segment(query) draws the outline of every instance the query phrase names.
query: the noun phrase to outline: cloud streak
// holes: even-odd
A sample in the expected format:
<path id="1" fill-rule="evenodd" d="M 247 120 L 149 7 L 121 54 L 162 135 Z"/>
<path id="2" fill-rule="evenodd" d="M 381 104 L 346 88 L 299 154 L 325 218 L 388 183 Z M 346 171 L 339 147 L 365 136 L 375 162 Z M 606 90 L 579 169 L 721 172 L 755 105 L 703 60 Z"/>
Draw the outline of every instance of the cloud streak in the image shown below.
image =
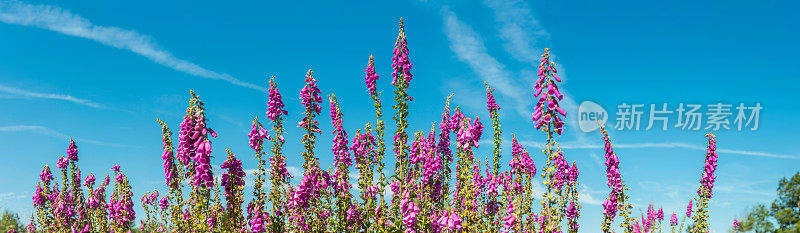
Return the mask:
<path id="1" fill-rule="evenodd" d="M 28 91 L 4 85 L 0 85 L 0 91 L 19 96 L 30 98 L 53 99 L 67 101 L 82 105 L 88 106 L 94 108 L 101 108 L 102 106 L 95 102 L 90 100 L 78 98 L 74 97 L 70 95 L 57 94 L 47 93 L 40 93 Z"/>
<path id="2" fill-rule="evenodd" d="M 520 0 L 509 1 L 495 0 L 485 0 L 484 4 L 492 9 L 495 15 L 495 20 L 499 23 L 499 36 L 504 42 L 504 47 L 509 54 L 519 61 L 534 64 L 538 63 L 538 58 L 536 55 L 541 51 L 534 45 L 541 39 L 546 39 L 550 36 L 537 21 L 531 12 L 527 3 Z"/>
<path id="3" fill-rule="evenodd" d="M 614 148 L 628 148 L 637 149 L 660 148 L 678 148 L 704 151 L 708 148 L 701 146 L 691 144 L 675 142 L 666 142 L 664 143 L 647 143 L 625 144 L 614 144 Z M 720 154 L 733 154 L 764 157 L 787 159 L 800 159 L 800 155 L 792 155 L 780 154 L 758 151 L 738 150 L 717 148 L 716 152 Z M 597 145 L 585 143 L 579 143 L 568 142 L 559 144 L 561 149 L 602 149 L 603 145 Z M 538 148 L 543 148 L 542 143 L 531 141 L 520 141 L 521 144 Z"/>
<path id="4" fill-rule="evenodd" d="M 65 139 L 70 138 L 67 135 L 43 126 L 29 125 L 17 125 L 13 126 L 0 126 L 0 132 L 30 132 L 54 138 Z M 116 143 L 112 143 L 93 140 L 87 139 L 82 139 L 74 138 L 78 142 L 83 142 L 91 144 L 106 146 L 121 147 L 132 147 L 129 145 Z"/>
<path id="5" fill-rule="evenodd" d="M 525 93 L 520 84 L 510 78 L 511 74 L 502 63 L 489 54 L 482 40 L 476 31 L 458 19 L 457 15 L 447 7 L 442 7 L 442 15 L 445 27 L 444 28 L 446 36 L 450 42 L 450 48 L 456 55 L 459 60 L 468 64 L 471 69 L 484 81 L 488 82 L 491 86 L 500 92 L 505 96 L 514 100 L 518 105 L 517 111 L 524 116 L 527 114 L 525 101 L 520 93 Z"/>
<path id="6" fill-rule="evenodd" d="M 115 27 L 96 25 L 87 19 L 56 6 L 44 5 L 33 5 L 15 1 L 0 2 L 0 22 L 10 24 L 40 28 L 71 36 L 92 40 L 108 46 L 129 51 L 145 57 L 158 64 L 195 76 L 206 78 L 223 80 L 236 85 L 266 92 L 264 87 L 242 81 L 227 74 L 215 72 L 188 61 L 176 57 L 170 52 L 159 47 L 149 35 L 145 35 L 133 30 Z"/>

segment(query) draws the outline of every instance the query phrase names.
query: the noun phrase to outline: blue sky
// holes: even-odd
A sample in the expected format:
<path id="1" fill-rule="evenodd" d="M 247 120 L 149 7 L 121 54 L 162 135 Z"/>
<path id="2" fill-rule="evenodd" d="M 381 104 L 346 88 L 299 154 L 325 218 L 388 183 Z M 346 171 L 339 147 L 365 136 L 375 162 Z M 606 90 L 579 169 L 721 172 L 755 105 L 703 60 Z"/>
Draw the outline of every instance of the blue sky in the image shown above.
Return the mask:
<path id="1" fill-rule="evenodd" d="M 614 125 L 618 104 L 668 104 L 672 110 L 679 104 L 762 104 L 758 130 L 721 130 L 716 132 L 721 152 L 711 220 L 713 232 L 726 232 L 733 218 L 742 214 L 751 205 L 773 200 L 778 178 L 794 174 L 800 166 L 800 147 L 793 142 L 800 129 L 796 87 L 800 87 L 799 30 L 800 17 L 793 12 L 799 5 L 789 1 L 762 1 L 757 4 L 741 1 L 652 3 L 640 1 L 538 1 L 516 2 L 474 1 L 348 1 L 275 2 L 149 1 L 0 1 L 0 7 L 0 148 L 0 208 L 14 209 L 26 218 L 32 211 L 31 196 L 42 165 L 54 163 L 65 152 L 69 136 L 77 140 L 83 173 L 105 174 L 118 163 L 131 179 L 136 196 L 154 188 L 163 189 L 160 130 L 154 118 L 164 119 L 176 130 L 188 100 L 189 88 L 197 92 L 205 102 L 210 126 L 221 135 L 214 141 L 213 164 L 220 165 L 227 147 L 243 159 L 245 169 L 256 168 L 246 137 L 253 116 L 265 117 L 267 77 L 275 74 L 289 111 L 288 126 L 301 119 L 298 97 L 306 70 L 313 68 L 323 94 L 336 94 L 342 104 L 345 128 L 351 133 L 372 119 L 371 101 L 363 85 L 364 69 L 370 54 L 374 54 L 386 105 L 385 111 L 390 111 L 390 61 L 399 17 L 404 17 L 415 77 L 409 93 L 413 96 L 411 121 L 413 130 L 428 130 L 431 122 L 439 120 L 445 97 L 454 92 L 453 102 L 471 116 L 479 115 L 487 124 L 483 81 L 496 87 L 506 142 L 514 132 L 531 151 L 543 143 L 543 134 L 534 130 L 529 116 L 533 99 L 531 88 L 538 57 L 544 47 L 551 48 L 565 81 L 561 86 L 568 98 L 563 103 L 570 112 L 565 135 L 557 139 L 564 145 L 567 159 L 577 161 L 581 170 L 582 228 L 588 232 L 599 232 L 602 200 L 607 196 L 599 131 L 585 133 L 577 129 L 577 105 L 586 100 L 598 103 L 609 112 L 609 127 Z M 671 127 L 667 130 L 610 130 L 622 163 L 622 174 L 638 210 L 651 202 L 668 212 L 683 212 L 688 199 L 695 193 L 704 156 L 705 130 L 687 131 Z M 287 131 L 289 166 L 299 166 L 300 132 L 294 126 Z M 317 153 L 324 165 L 330 164 L 330 121 L 322 120 L 323 134 Z M 478 153 L 492 153 L 488 142 L 484 142 Z M 543 164 L 541 155 L 534 161 Z"/>

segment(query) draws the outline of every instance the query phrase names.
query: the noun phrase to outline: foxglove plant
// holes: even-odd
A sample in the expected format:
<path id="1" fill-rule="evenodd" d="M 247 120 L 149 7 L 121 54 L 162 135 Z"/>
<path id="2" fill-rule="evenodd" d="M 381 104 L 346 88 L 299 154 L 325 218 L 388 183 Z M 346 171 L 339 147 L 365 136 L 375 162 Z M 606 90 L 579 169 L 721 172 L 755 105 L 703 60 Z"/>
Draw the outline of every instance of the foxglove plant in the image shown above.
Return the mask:
<path id="1" fill-rule="evenodd" d="M 366 70 L 365 83 L 372 99 L 375 112 L 376 123 L 375 128 L 367 127 L 367 133 L 371 136 L 373 132 L 375 137 L 381 139 L 376 141 L 376 148 L 374 160 L 377 167 L 376 170 L 379 175 L 378 181 L 373 190 L 378 193 L 379 197 L 377 202 L 369 206 L 369 209 L 364 211 L 364 213 L 374 213 L 374 224 L 368 226 L 366 230 L 371 232 L 376 231 L 384 232 L 386 228 L 387 215 L 383 214 L 381 210 L 387 210 L 388 208 L 383 191 L 387 184 L 387 178 L 383 171 L 385 167 L 383 160 L 386 148 L 383 138 L 385 134 L 385 124 L 382 119 L 383 115 L 381 108 L 382 104 L 377 90 L 376 83 L 380 77 L 375 71 L 374 62 L 374 58 L 371 54 L 369 60 Z M 371 175 L 369 179 L 373 179 Z"/>
<path id="2" fill-rule="evenodd" d="M 607 233 L 612 232 L 611 226 L 618 211 L 623 219 L 623 221 L 620 226 L 627 232 L 633 231 L 633 226 L 631 225 L 633 221 L 632 216 L 632 205 L 628 201 L 629 197 L 624 192 L 629 189 L 623 184 L 619 166 L 620 161 L 613 149 L 613 146 L 606 130 L 601 124 L 600 129 L 603 136 L 607 182 L 608 187 L 611 189 L 609 196 L 602 205 L 604 208 L 603 212 L 604 218 L 602 225 L 603 231 Z"/>
<path id="3" fill-rule="evenodd" d="M 502 133 L 500 126 L 499 111 L 500 107 L 496 102 L 495 98 L 492 92 L 495 91 L 485 82 L 483 83 L 486 87 L 487 102 L 487 109 L 492 120 L 494 143 L 492 165 L 492 173 L 487 175 L 487 181 L 493 182 L 495 177 L 498 177 L 500 168 L 501 153 Z M 497 202 L 497 190 L 487 192 L 488 196 L 488 200 L 487 207 L 491 206 L 493 207 L 486 210 L 491 209 L 491 211 L 486 211 L 486 221 L 492 223 L 496 221 L 495 217 Z"/>
<path id="4" fill-rule="evenodd" d="M 172 133 L 164 120 L 156 119 L 162 129 L 162 157 L 165 181 L 170 192 L 164 196 L 164 204 L 159 203 L 162 210 L 168 212 L 169 220 L 162 226 L 158 226 L 166 229 L 181 228 L 189 228 L 188 222 L 182 220 L 182 210 L 184 205 L 183 194 L 183 175 L 187 164 L 183 163 L 175 158 L 175 149 L 172 142 Z"/>
<path id="5" fill-rule="evenodd" d="M 292 199 L 289 204 L 294 210 L 290 219 L 299 230 L 309 230 L 317 232 L 322 230 L 331 214 L 330 205 L 325 205 L 322 201 L 330 201 L 328 190 L 331 179 L 329 173 L 321 170 L 318 160 L 314 155 L 314 151 L 317 134 L 321 133 L 318 122 L 314 118 L 321 113 L 321 107 L 318 103 L 322 103 L 321 92 L 316 83 L 318 81 L 312 76 L 313 71 L 309 70 L 306 75 L 306 84 L 300 93 L 301 104 L 305 107 L 304 118 L 297 126 L 306 131 L 302 140 L 305 150 L 302 154 L 305 161 L 303 165 L 304 170 L 304 175 L 303 180 L 299 186 L 293 190 Z"/>
<path id="6" fill-rule="evenodd" d="M 257 177 L 254 180 L 253 200 L 248 204 L 247 209 L 248 216 L 247 219 L 252 231 L 255 232 L 265 232 L 268 227 L 274 224 L 279 226 L 282 221 L 273 221 L 269 217 L 266 209 L 267 199 L 267 195 L 264 191 L 263 186 L 265 182 L 266 170 L 266 163 L 263 157 L 263 140 L 269 137 L 266 130 L 261 124 L 256 116 L 252 123 L 251 131 L 248 134 L 250 147 L 255 150 L 258 164 L 258 170 L 253 174 Z M 271 191 L 269 198 L 274 199 L 273 204 L 273 208 L 281 208 L 277 205 L 282 195 L 278 190 L 281 186 L 276 184 L 273 188 L 274 192 Z"/>
<path id="7" fill-rule="evenodd" d="M 187 177 L 191 177 L 192 191 L 188 201 L 192 210 L 190 214 L 195 220 L 206 220 L 211 218 L 213 201 L 211 192 L 215 185 L 210 163 L 211 157 L 211 144 L 209 136 L 216 137 L 217 135 L 214 131 L 206 127 L 206 121 L 204 109 L 204 104 L 194 92 L 190 91 L 191 97 L 183 121 L 180 126 L 179 137 L 178 158 L 182 164 L 187 167 Z M 204 224 L 190 224 L 192 229 L 199 231 L 209 231 L 211 227 Z"/>
<path id="8" fill-rule="evenodd" d="M 348 136 L 343 127 L 343 120 L 338 101 L 335 95 L 329 95 L 330 109 L 330 115 L 333 128 L 332 134 L 334 135 L 332 149 L 332 153 L 334 157 L 334 165 L 335 169 L 333 186 L 334 194 L 336 198 L 336 216 L 337 220 L 334 229 L 338 232 L 353 231 L 361 217 L 355 214 L 360 208 L 352 204 L 352 195 L 349 191 L 351 187 L 349 180 L 349 169 L 352 164 L 348 144 Z"/>
<path id="9" fill-rule="evenodd" d="M 408 127 L 408 122 L 407 118 L 409 114 L 408 107 L 408 102 L 414 100 L 406 92 L 413 76 L 410 71 L 412 67 L 409 57 L 409 50 L 407 46 L 404 24 L 401 17 L 399 24 L 399 31 L 392 58 L 393 78 L 392 83 L 395 87 L 395 101 L 397 102 L 393 107 L 396 111 L 394 118 L 397 129 L 393 137 L 394 151 L 396 159 L 395 172 L 396 177 L 393 182 L 398 182 L 402 186 L 398 191 L 393 193 L 391 204 L 391 211 L 393 219 L 393 226 L 401 226 L 400 205 L 400 200 L 403 199 L 402 194 L 407 188 L 406 168 L 408 165 L 408 153 L 411 148 L 407 145 L 408 137 L 406 130 Z"/>
<path id="10" fill-rule="evenodd" d="M 574 188 L 574 183 L 568 184 L 565 190 L 563 184 L 570 174 L 568 164 L 564 159 L 563 154 L 554 138 L 554 134 L 562 135 L 564 123 L 561 119 L 567 113 L 557 103 L 564 98 L 555 84 L 561 81 L 557 74 L 555 64 L 552 60 L 549 49 L 545 48 L 544 52 L 541 56 L 538 73 L 539 79 L 535 82 L 534 95 L 538 100 L 534 107 L 533 119 L 535 128 L 544 131 L 547 137 L 544 151 L 547 161 L 542 173 L 543 183 L 547 187 L 547 192 L 543 194 L 542 209 L 538 216 L 540 220 L 540 231 L 553 232 L 560 228 L 560 222 L 565 219 L 565 214 L 566 203 L 571 193 L 570 189 Z M 543 93 L 546 87 L 547 91 Z"/>
<path id="11" fill-rule="evenodd" d="M 562 121 L 560 116 L 566 116 L 566 111 L 559 106 L 558 101 L 562 101 L 563 97 L 556 84 L 562 80 L 558 77 L 554 61 L 552 63 L 548 47 L 546 48 L 539 65 L 537 76 L 540 76 L 535 83 L 534 90 L 534 96 L 538 97 L 538 101 L 535 105 L 532 118 L 535 123 L 534 125 L 538 130 L 545 126 L 552 126 L 554 132 L 560 135 L 563 131 L 564 122 Z M 548 88 L 543 95 L 544 88 Z"/>
<path id="12" fill-rule="evenodd" d="M 449 184 L 451 171 L 451 167 L 450 165 L 453 159 L 452 155 L 452 151 L 450 148 L 450 135 L 455 129 L 457 122 L 451 121 L 450 110 L 450 101 L 453 95 L 451 93 L 446 99 L 444 110 L 441 121 L 438 127 L 440 131 L 438 138 L 440 140 L 436 146 L 436 154 L 441 162 L 440 174 L 436 181 L 439 185 L 438 186 L 441 191 L 438 191 L 436 207 L 441 210 L 450 202 L 449 199 L 450 194 L 449 191 Z M 450 217 L 445 214 L 441 217 Z"/>
<path id="13" fill-rule="evenodd" d="M 475 159 L 473 148 L 478 148 L 480 139 L 483 131 L 483 126 L 478 116 L 473 120 L 467 117 L 462 117 L 458 123 L 460 126 L 457 131 L 457 149 L 458 159 L 456 165 L 456 177 L 455 190 L 453 194 L 454 208 L 457 212 L 459 216 L 463 216 L 463 224 L 464 230 L 470 232 L 477 231 L 476 227 L 479 223 L 480 219 L 476 216 L 469 213 L 477 211 L 480 207 L 478 194 L 482 193 L 480 189 L 482 177 L 478 177 L 474 173 L 478 170 L 480 162 Z"/>
<path id="14" fill-rule="evenodd" d="M 670 226 L 671 232 L 675 233 L 675 228 L 678 224 L 678 222 L 677 215 L 674 213 L 673 212 L 670 218 Z"/>
<path id="15" fill-rule="evenodd" d="M 166 208 L 159 207 L 159 193 L 157 189 L 153 189 L 155 190 L 145 193 L 140 199 L 140 201 L 145 214 L 145 219 L 140 220 L 140 231 L 155 231 L 160 228 L 164 228 L 165 224 L 163 223 L 167 221 L 166 216 L 167 218 Z"/>
<path id="16" fill-rule="evenodd" d="M 359 171 L 358 186 L 360 193 L 360 198 L 362 202 L 360 206 L 352 205 L 348 210 L 347 215 L 348 221 L 353 221 L 357 222 L 362 226 L 364 231 L 371 232 L 376 231 L 377 226 L 371 224 L 370 219 L 377 223 L 377 215 L 373 212 L 378 206 L 377 198 L 378 190 L 378 185 L 373 183 L 374 171 L 376 162 L 376 138 L 367 130 L 363 134 L 359 129 L 354 136 L 350 150 L 352 150 L 356 163 L 356 167 Z M 369 123 L 366 127 L 369 128 Z"/>
<path id="17" fill-rule="evenodd" d="M 676 231 L 673 230 L 673 232 L 678 232 L 683 231 L 683 227 L 686 219 L 691 217 L 692 211 L 693 201 L 691 200 L 689 200 L 689 202 L 686 208 L 686 210 L 685 214 L 681 219 L 680 224 Z"/>
<path id="18" fill-rule="evenodd" d="M 221 184 L 224 189 L 224 195 L 226 202 L 225 211 L 221 223 L 223 231 L 234 232 L 241 232 L 245 230 L 244 226 L 245 224 L 244 217 L 242 214 L 242 205 L 244 201 L 243 191 L 245 183 L 244 178 L 246 174 L 242 169 L 242 163 L 230 150 L 226 149 L 228 155 L 225 161 L 220 166 L 221 169 L 227 170 L 221 174 Z"/>
<path id="19" fill-rule="evenodd" d="M 714 173 L 716 171 L 718 156 L 716 152 L 716 135 L 709 133 L 705 135 L 708 139 L 708 143 L 705 161 L 700 181 L 700 189 L 697 191 L 698 197 L 695 198 L 697 209 L 693 217 L 694 226 L 690 232 L 697 233 L 707 232 L 709 229 L 709 225 L 707 221 L 708 216 L 708 205 L 713 193 L 714 182 L 716 177 Z"/>
<path id="20" fill-rule="evenodd" d="M 130 230 L 133 226 L 135 219 L 135 214 L 133 200 L 133 194 L 131 189 L 130 182 L 126 175 L 121 171 L 119 165 L 115 165 L 110 169 L 114 171 L 115 177 L 115 186 L 109 199 L 106 207 L 110 220 L 109 224 L 112 231 L 117 232 L 125 232 Z"/>

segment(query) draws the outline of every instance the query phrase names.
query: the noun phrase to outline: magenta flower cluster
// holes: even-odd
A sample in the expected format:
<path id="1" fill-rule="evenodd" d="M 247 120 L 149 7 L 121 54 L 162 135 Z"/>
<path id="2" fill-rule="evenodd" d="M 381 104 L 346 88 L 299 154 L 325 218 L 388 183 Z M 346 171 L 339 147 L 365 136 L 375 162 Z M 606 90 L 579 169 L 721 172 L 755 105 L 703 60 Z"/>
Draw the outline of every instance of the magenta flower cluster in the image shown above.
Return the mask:
<path id="1" fill-rule="evenodd" d="M 365 68 L 365 71 L 366 75 L 364 79 L 365 79 L 365 83 L 370 94 L 371 95 L 377 95 L 376 88 L 376 83 L 380 76 L 376 73 L 374 65 L 374 58 L 371 54 L 370 56 L 367 68 Z"/>
<path id="2" fill-rule="evenodd" d="M 221 179 L 221 183 L 224 188 L 226 197 L 234 194 L 233 193 L 237 191 L 236 189 L 241 186 L 244 186 L 244 178 L 246 174 L 242 169 L 242 163 L 239 159 L 234 156 L 229 156 L 226 161 L 221 164 L 220 167 L 221 169 L 225 169 L 226 171 L 222 173 Z"/>
<path id="3" fill-rule="evenodd" d="M 551 61 L 549 50 L 545 50 L 546 52 L 542 56 L 537 75 L 539 76 L 534 87 L 534 96 L 539 98 L 534 108 L 534 113 L 532 113 L 532 118 L 535 123 L 535 127 L 538 129 L 547 124 L 552 124 L 558 134 L 562 134 L 564 122 L 560 116 L 566 116 L 567 112 L 560 107 L 558 101 L 562 101 L 563 97 L 556 84 L 562 80 L 558 77 L 554 62 Z M 547 89 L 546 94 L 541 94 L 546 87 Z"/>
<path id="4" fill-rule="evenodd" d="M 269 137 L 268 132 L 263 126 L 262 127 L 256 118 L 252 123 L 251 130 L 248 134 L 250 147 L 255 150 L 260 150 L 262 147 L 263 143 L 265 139 L 270 139 L 270 135 Z"/>
<path id="5" fill-rule="evenodd" d="M 623 191 L 623 186 L 619 166 L 619 159 L 613 150 L 613 146 L 611 143 L 610 138 L 605 130 L 602 130 L 604 144 L 605 158 L 607 185 L 611 190 L 608 197 L 602 205 L 604 207 L 603 214 L 612 218 L 617 214 L 618 198 L 620 198 Z"/>
<path id="6" fill-rule="evenodd" d="M 701 189 L 697 191 L 699 196 L 710 197 L 713 193 L 714 182 L 716 178 L 715 172 L 717 167 L 718 156 L 716 152 L 716 136 L 712 134 L 708 134 L 708 144 L 705 163 L 701 179 Z"/>
<path id="7" fill-rule="evenodd" d="M 409 56 L 409 50 L 407 46 L 405 31 L 403 23 L 401 18 L 400 27 L 400 31 L 393 52 L 394 55 L 392 59 L 392 67 L 394 70 L 392 76 L 394 77 L 391 83 L 393 85 L 398 85 L 398 79 L 402 78 L 403 82 L 403 87 L 408 88 L 413 76 L 410 71 L 413 65 L 410 61 Z"/>
<path id="8" fill-rule="evenodd" d="M 500 109 L 499 105 L 496 102 L 496 100 L 493 94 L 493 91 L 496 89 L 491 88 L 487 85 L 486 84 L 487 106 L 487 110 L 491 113 L 493 113 Z"/>
<path id="9" fill-rule="evenodd" d="M 76 162 L 78 161 L 78 154 L 77 147 L 72 139 L 70 139 L 70 143 L 67 150 L 67 158 L 69 158 L 69 160 Z"/>
<path id="10" fill-rule="evenodd" d="M 275 121 L 281 115 L 288 115 L 288 111 L 284 110 L 285 105 L 282 101 L 281 95 L 277 88 L 277 84 L 272 79 L 270 82 L 270 87 L 268 91 L 269 92 L 268 97 L 269 98 L 267 112 L 266 112 L 268 119 Z"/>
<path id="11" fill-rule="evenodd" d="M 319 114 L 321 110 L 321 106 L 319 106 L 319 103 L 322 103 L 322 98 L 320 94 L 321 92 L 317 85 L 317 80 L 311 75 L 313 71 L 309 70 L 305 80 L 306 84 L 300 91 L 300 98 L 302 106 L 313 110 L 317 114 Z M 300 123 L 303 124 L 303 122 Z"/>

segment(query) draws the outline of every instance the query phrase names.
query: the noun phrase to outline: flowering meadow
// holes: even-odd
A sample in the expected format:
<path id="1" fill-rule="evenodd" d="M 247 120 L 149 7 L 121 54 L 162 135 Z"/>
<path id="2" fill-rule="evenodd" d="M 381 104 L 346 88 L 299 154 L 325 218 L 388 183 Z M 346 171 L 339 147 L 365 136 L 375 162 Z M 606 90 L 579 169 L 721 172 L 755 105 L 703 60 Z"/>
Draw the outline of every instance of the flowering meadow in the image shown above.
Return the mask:
<path id="1" fill-rule="evenodd" d="M 70 140 L 66 155 L 58 158 L 54 168 L 44 165 L 32 198 L 35 209 L 26 230 L 30 232 L 403 232 L 580 232 L 578 221 L 582 214 L 603 215 L 603 232 L 683 232 L 687 227 L 690 232 L 708 232 L 709 203 L 714 193 L 715 172 L 717 165 L 716 136 L 709 132 L 705 163 L 701 167 L 696 198 L 687 201 L 687 208 L 669 214 L 651 204 L 635 215 L 621 171 L 621 160 L 615 153 L 608 131 L 601 127 L 604 148 L 608 193 L 601 213 L 582 213 L 578 189 L 579 166 L 576 162 L 570 163 L 556 139 L 566 131 L 565 118 L 568 113 L 558 104 L 564 97 L 558 86 L 561 81 L 549 49 L 543 51 L 533 91 L 530 129 L 547 136 L 541 147 L 527 150 L 513 136 L 510 152 L 501 150 L 503 130 L 491 83 L 486 83 L 486 107 L 491 119 L 465 115 L 458 107 L 451 107 L 449 96 L 440 116 L 428 131 L 410 132 L 408 118 L 413 100 L 406 91 L 413 86 L 412 63 L 402 20 L 393 52 L 391 80 L 394 101 L 384 102 L 385 92 L 376 88 L 376 83 L 381 81 L 371 55 L 365 69 L 364 83 L 374 104 L 375 119 L 354 130 L 344 129 L 340 103 L 334 94 L 326 94 L 318 88 L 313 71 L 308 71 L 299 98 L 305 111 L 297 114 L 304 117 L 295 125 L 304 132 L 302 136 L 285 135 L 285 127 L 295 127 L 294 122 L 285 122 L 284 93 L 298 93 L 279 89 L 279 78 L 273 77 L 269 80 L 268 105 L 265 118 L 254 118 L 248 135 L 251 151 L 225 152 L 223 164 L 211 164 L 212 147 L 217 134 L 207 122 L 205 106 L 199 96 L 192 91 L 182 123 L 171 129 L 163 120 L 157 120 L 163 136 L 162 168 L 151 168 L 163 172 L 165 185 L 153 188 L 151 192 L 134 194 L 124 165 L 111 164 L 108 171 L 82 172 L 79 167 L 78 142 Z M 287 157 L 302 156 L 303 177 L 294 177 L 287 170 Z M 323 169 L 316 154 L 329 149 L 334 158 L 332 168 Z M 476 154 L 482 138 L 493 137 L 492 154 Z M 287 141 L 302 143 L 302 154 L 285 154 L 282 149 Z M 326 133 L 333 135 L 332 148 L 315 148 L 317 138 Z M 241 159 L 252 157 L 259 165 L 254 173 L 244 173 Z M 245 176 L 254 178 L 252 200 L 245 200 Z M 384 103 L 391 104 L 393 127 L 387 132 Z M 329 123 L 334 127 L 332 132 L 322 132 L 319 125 Z M 545 164 L 534 164 L 534 156 L 543 156 Z M 215 177 L 212 166 L 217 166 L 225 172 Z M 546 189 L 535 194 L 533 187 L 541 183 Z M 393 166 L 384 162 L 388 155 L 396 158 Z M 351 171 L 358 174 L 357 181 L 351 183 Z M 393 173 L 384 175 L 384 168 L 395 168 Z M 141 206 L 144 212 L 134 212 L 134 206 Z M 384 140 L 387 133 L 392 135 L 390 143 Z M 733 221 L 735 230 L 739 222 Z"/>

